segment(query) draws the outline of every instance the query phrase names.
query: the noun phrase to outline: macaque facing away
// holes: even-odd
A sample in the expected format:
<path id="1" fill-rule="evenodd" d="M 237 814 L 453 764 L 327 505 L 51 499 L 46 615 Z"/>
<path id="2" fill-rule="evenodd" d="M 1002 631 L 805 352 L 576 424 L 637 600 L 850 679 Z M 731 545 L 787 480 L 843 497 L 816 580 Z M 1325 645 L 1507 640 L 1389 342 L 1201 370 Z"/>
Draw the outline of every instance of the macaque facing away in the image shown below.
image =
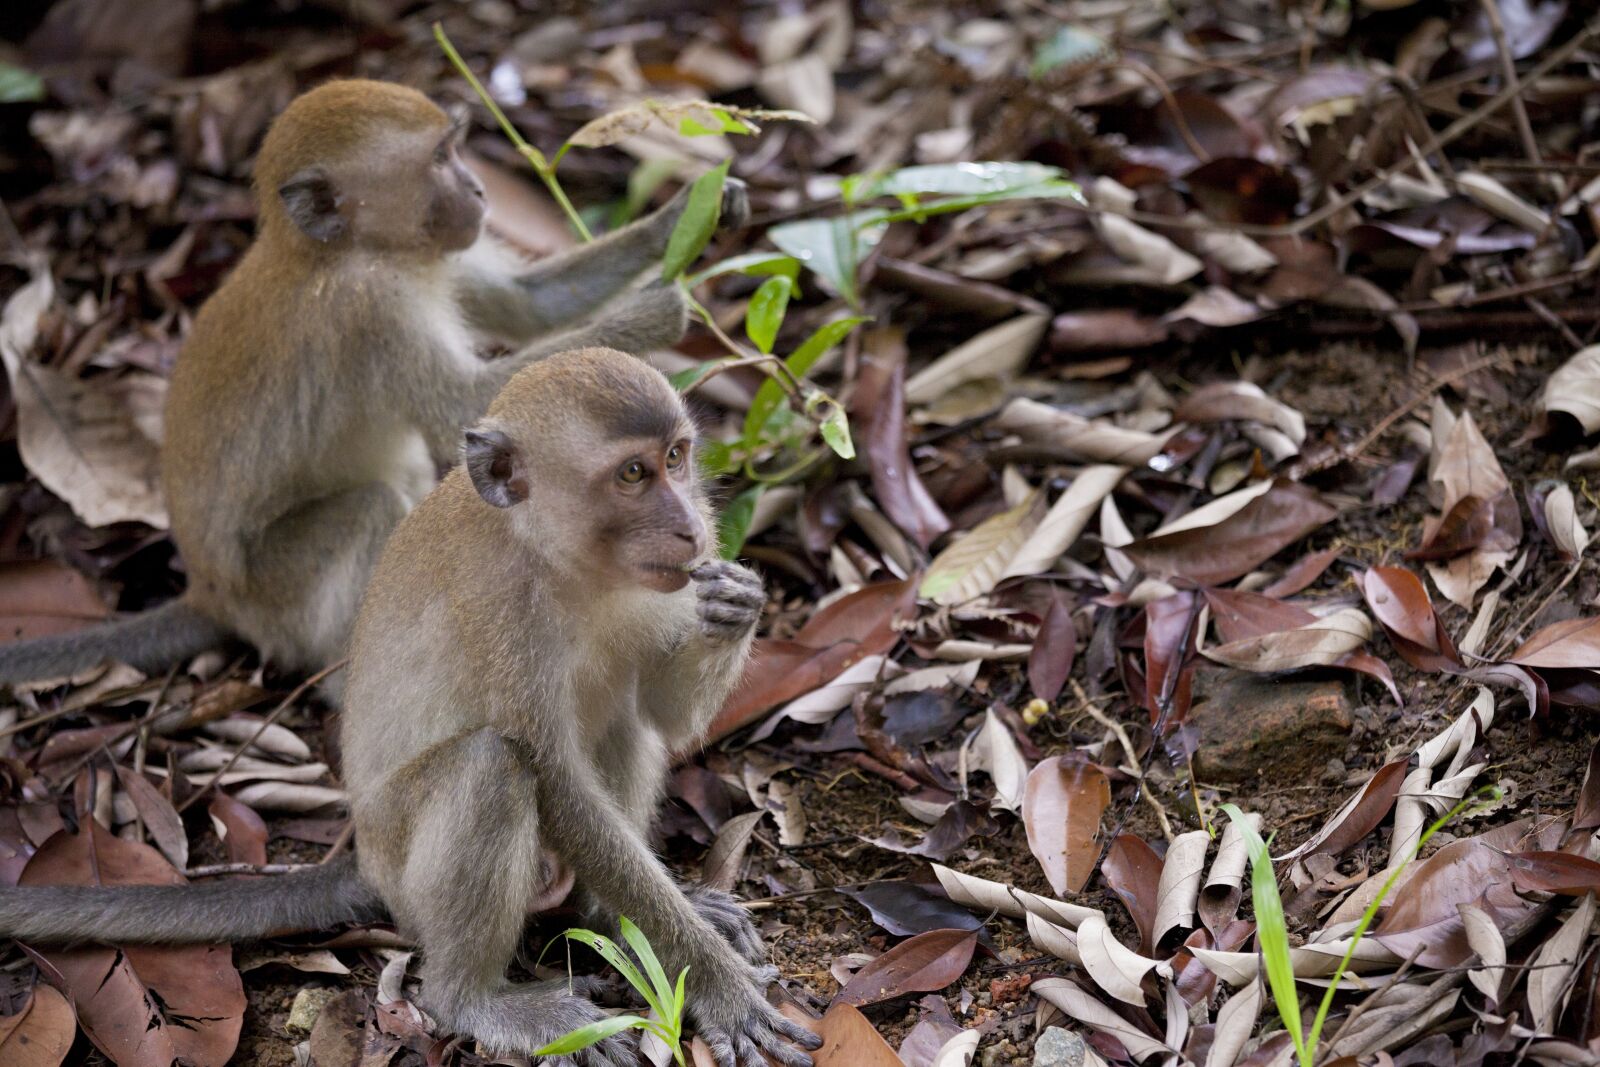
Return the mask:
<path id="1" fill-rule="evenodd" d="M 355 630 L 342 725 L 344 776 L 353 807 L 357 865 L 344 861 L 284 877 L 185 887 L 0 889 L 0 933 L 38 942 L 93 939 L 112 942 L 237 939 L 386 912 L 422 947 L 422 1004 L 443 1025 L 498 1051 L 526 1053 L 601 1015 L 565 981 L 519 984 L 506 976 L 530 912 L 546 904 L 558 871 L 574 875 L 590 924 L 605 930 L 625 915 L 640 926 L 672 975 L 688 965 L 687 1011 L 720 1067 L 762 1067 L 767 1053 L 786 1067 L 809 1067 L 818 1039 L 768 1006 L 762 990 L 775 976 L 751 919 L 726 893 L 679 887 L 646 843 L 672 753 L 698 742 L 741 672 L 765 596 L 755 574 L 716 558 L 705 491 L 695 470 L 692 426 L 681 400 L 662 375 L 619 351 L 587 348 L 519 370 L 465 438 L 464 461 L 399 524 L 372 576 Z M 633 1055 L 615 1037 L 572 1058 L 584 1067 L 630 1064 Z"/>
<path id="2" fill-rule="evenodd" d="M 673 344 L 686 328 L 685 304 L 673 285 L 636 285 L 657 265 L 686 200 L 682 195 L 654 214 L 605 238 L 526 267 L 483 235 L 484 191 L 457 151 L 465 128 L 415 90 L 372 80 L 331 81 L 295 99 L 266 133 L 254 170 L 261 211 L 257 239 L 226 281 L 201 309 L 175 368 L 167 404 L 163 479 L 173 528 L 190 579 L 186 594 L 150 612 L 58 637 L 0 645 L 0 683 L 64 676 L 112 658 L 157 671 L 235 636 L 287 670 L 316 669 L 342 657 L 366 579 L 389 532 L 435 483 L 438 468 L 455 460 L 460 434 L 517 369 L 555 352 L 593 344 L 637 352 Z M 742 191 L 734 184 L 725 211 L 736 225 L 745 212 Z M 510 344 L 514 354 L 486 361 L 478 355 L 485 341 Z"/>

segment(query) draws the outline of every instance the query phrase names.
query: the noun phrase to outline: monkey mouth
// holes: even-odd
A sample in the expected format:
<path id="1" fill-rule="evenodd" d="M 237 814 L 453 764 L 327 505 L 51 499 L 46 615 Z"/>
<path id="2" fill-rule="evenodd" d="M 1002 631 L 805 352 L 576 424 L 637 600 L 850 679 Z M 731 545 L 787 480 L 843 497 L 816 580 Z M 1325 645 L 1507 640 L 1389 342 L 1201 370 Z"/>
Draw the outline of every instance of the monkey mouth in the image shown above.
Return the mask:
<path id="1" fill-rule="evenodd" d="M 690 582 L 689 573 L 694 565 L 693 560 L 682 563 L 645 562 L 637 565 L 637 569 L 642 577 L 646 586 L 664 592 L 674 592 Z"/>

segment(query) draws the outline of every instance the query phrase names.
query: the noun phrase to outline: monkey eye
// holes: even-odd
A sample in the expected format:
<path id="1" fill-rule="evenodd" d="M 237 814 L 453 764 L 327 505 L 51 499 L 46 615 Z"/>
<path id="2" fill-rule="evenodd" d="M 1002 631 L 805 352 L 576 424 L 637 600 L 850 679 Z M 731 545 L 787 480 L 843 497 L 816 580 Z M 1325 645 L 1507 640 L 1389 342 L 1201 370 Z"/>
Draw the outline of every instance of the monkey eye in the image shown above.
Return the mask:
<path id="1" fill-rule="evenodd" d="M 675 470 L 681 467 L 684 461 L 687 449 L 681 442 L 671 446 L 667 451 L 665 457 L 665 465 L 670 470 Z"/>
<path id="2" fill-rule="evenodd" d="M 632 460 L 622 465 L 617 474 L 618 480 L 627 485 L 637 485 L 643 481 L 647 472 L 643 463 L 638 460 Z"/>

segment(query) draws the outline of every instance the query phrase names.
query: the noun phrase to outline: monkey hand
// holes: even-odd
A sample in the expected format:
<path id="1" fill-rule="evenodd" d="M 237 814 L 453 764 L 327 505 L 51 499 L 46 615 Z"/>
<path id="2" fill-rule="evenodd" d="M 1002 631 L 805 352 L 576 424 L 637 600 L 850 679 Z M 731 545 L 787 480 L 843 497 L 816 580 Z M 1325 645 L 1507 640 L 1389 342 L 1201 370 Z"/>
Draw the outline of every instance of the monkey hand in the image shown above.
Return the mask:
<path id="1" fill-rule="evenodd" d="M 709 923 L 740 956 L 751 963 L 757 964 L 765 962 L 767 955 L 766 947 L 748 911 L 730 894 L 709 885 L 685 886 L 684 893 L 699 915 Z"/>
<path id="2" fill-rule="evenodd" d="M 605 983 L 583 976 L 540 984 L 546 994 L 539 999 L 536 1032 L 525 1051 L 529 1052 L 571 1032 L 610 1017 L 587 998 Z M 628 1041 L 614 1035 L 570 1055 L 539 1059 L 540 1067 L 623 1067 L 636 1062 L 637 1056 Z M 567 992 L 570 981 L 573 992 Z"/>
<path id="3" fill-rule="evenodd" d="M 708 984 L 702 976 L 702 987 L 690 1007 L 700 1037 L 707 1043 L 717 1067 L 765 1067 L 772 1062 L 787 1067 L 813 1067 L 813 1059 L 803 1050 L 821 1047 L 822 1038 L 780 1014 L 765 998 L 764 989 L 777 979 L 777 969 L 734 961 L 743 972 Z"/>
<path id="4" fill-rule="evenodd" d="M 713 561 L 701 565 L 689 573 L 696 585 L 698 622 L 702 636 L 709 641 L 717 643 L 731 643 L 745 638 L 754 628 L 766 599 L 765 590 L 758 576 L 743 566 L 728 561 Z"/>

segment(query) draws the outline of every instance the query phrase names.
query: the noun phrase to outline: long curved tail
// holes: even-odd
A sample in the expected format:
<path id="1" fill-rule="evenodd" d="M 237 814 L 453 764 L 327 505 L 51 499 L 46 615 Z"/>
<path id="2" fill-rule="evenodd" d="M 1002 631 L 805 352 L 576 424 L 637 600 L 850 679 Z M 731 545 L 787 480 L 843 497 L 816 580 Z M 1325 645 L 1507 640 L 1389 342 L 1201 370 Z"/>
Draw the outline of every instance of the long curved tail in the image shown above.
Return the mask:
<path id="1" fill-rule="evenodd" d="M 62 945 L 87 942 L 181 944 L 246 940 L 284 933 L 325 929 L 337 923 L 378 918 L 385 913 L 380 897 L 360 879 L 353 855 L 347 854 L 325 865 L 284 875 L 170 886 L 32 886 L 0 888 L 0 935 L 38 944 Z"/>
<path id="2" fill-rule="evenodd" d="M 118 660 L 149 672 L 160 671 L 226 642 L 232 635 L 228 631 L 190 606 L 182 596 L 154 609 L 68 634 L 0 644 L 0 685 L 67 676 L 95 666 L 107 660 Z"/>

